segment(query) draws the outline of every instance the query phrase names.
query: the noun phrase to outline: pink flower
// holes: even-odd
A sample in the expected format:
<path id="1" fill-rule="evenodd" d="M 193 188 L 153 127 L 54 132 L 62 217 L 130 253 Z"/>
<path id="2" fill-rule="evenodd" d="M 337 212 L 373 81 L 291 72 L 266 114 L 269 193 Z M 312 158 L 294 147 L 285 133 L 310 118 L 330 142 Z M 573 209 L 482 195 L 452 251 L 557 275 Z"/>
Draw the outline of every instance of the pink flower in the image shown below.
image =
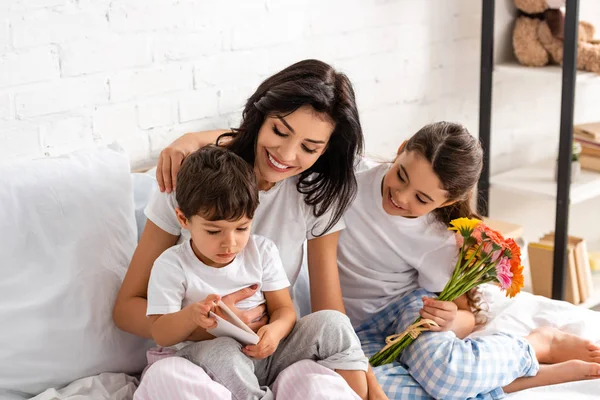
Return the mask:
<path id="1" fill-rule="evenodd" d="M 511 272 L 510 265 L 510 261 L 507 257 L 503 257 L 496 265 L 496 276 L 499 283 L 502 289 L 505 290 L 511 286 L 512 282 L 513 273 Z"/>
<path id="2" fill-rule="evenodd" d="M 456 244 L 459 249 L 462 248 L 462 247 L 464 243 L 464 239 L 460 232 L 456 232 L 455 234 Z"/>
<path id="3" fill-rule="evenodd" d="M 502 254 L 502 249 L 497 250 L 493 251 L 493 244 L 489 241 L 484 243 L 483 248 L 483 253 L 492 255 L 490 256 L 491 262 L 496 262 Z"/>
<path id="4" fill-rule="evenodd" d="M 480 226 L 478 226 L 478 227 L 474 229 L 471 235 L 475 240 L 476 238 L 477 243 L 480 244 L 482 240 L 482 232 Z"/>

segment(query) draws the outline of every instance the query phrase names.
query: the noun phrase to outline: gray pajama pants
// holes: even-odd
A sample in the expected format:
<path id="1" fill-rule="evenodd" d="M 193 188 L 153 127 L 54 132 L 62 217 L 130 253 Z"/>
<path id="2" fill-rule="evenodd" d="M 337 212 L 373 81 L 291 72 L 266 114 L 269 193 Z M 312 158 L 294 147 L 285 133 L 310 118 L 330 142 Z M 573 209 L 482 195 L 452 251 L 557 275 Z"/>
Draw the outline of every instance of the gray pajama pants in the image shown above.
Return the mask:
<path id="1" fill-rule="evenodd" d="M 176 355 L 185 358 L 204 369 L 211 379 L 221 384 L 231 391 L 233 400 L 272 400 L 274 396 L 269 387 L 281 371 L 300 360 L 310 359 L 330 369 L 368 371 L 368 361 L 361 348 L 360 342 L 347 316 L 337 311 L 323 310 L 306 316 L 298 321 L 289 336 L 281 341 L 276 351 L 270 356 L 261 360 L 249 358 L 241 351 L 242 345 L 234 339 L 223 337 L 191 344 L 180 350 Z"/>

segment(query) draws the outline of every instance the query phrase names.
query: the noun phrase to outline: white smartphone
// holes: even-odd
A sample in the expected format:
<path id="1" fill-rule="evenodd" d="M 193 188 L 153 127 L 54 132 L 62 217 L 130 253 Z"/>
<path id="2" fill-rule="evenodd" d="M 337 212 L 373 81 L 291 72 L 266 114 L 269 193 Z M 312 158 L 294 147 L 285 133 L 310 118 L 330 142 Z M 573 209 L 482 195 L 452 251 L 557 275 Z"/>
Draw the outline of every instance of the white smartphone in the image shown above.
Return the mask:
<path id="1" fill-rule="evenodd" d="M 229 321 L 220 317 L 211 311 L 208 315 L 216 317 L 217 322 L 217 326 L 206 331 L 216 337 L 222 337 L 222 336 L 234 338 L 244 345 L 253 344 L 257 344 L 259 341 L 259 337 L 245 324 L 220 300 L 217 305 L 229 319 Z"/>

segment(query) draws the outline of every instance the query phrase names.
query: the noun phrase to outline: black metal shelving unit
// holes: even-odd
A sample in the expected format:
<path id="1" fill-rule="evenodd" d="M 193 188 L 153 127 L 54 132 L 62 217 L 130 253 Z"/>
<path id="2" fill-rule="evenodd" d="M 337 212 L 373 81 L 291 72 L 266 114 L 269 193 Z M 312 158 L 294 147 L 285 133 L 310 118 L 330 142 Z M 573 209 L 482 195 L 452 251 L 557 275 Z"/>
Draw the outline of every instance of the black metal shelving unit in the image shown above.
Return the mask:
<path id="1" fill-rule="evenodd" d="M 562 78 L 561 109 L 556 206 L 552 299 L 564 300 L 566 278 L 568 229 L 569 217 L 571 174 L 571 156 L 572 152 L 577 50 L 579 11 L 579 0 L 567 0 L 566 5 Z M 495 0 L 482 0 L 481 55 L 479 132 L 479 137 L 484 150 L 484 167 L 478 186 L 477 209 L 482 216 L 489 216 L 490 163 L 492 100 L 494 57 L 494 34 Z"/>

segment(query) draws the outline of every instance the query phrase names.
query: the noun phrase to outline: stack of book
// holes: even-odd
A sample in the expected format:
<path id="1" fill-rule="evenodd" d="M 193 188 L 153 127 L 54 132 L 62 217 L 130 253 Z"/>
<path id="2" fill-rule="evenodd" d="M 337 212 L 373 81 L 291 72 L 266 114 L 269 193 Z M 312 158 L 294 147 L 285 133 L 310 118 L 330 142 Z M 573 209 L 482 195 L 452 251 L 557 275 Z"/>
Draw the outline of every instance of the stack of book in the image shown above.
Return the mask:
<path id="1" fill-rule="evenodd" d="M 574 126 L 574 140 L 580 144 L 582 148 L 580 159 L 581 168 L 600 172 L 600 122 L 588 123 Z"/>

